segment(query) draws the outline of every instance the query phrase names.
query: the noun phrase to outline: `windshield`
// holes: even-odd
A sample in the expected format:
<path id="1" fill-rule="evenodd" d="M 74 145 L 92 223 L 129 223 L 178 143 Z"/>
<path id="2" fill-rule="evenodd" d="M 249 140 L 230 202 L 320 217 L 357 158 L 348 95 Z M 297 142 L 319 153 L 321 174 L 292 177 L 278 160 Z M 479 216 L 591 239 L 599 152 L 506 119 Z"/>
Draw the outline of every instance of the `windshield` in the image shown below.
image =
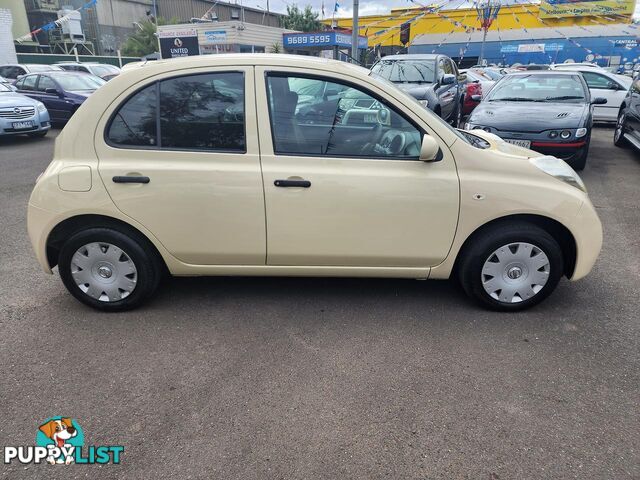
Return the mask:
<path id="1" fill-rule="evenodd" d="M 93 73 L 100 76 L 105 75 L 112 75 L 120 73 L 118 68 L 108 65 L 92 65 L 91 68 L 93 71 Z"/>
<path id="2" fill-rule="evenodd" d="M 488 69 L 484 69 L 486 70 L 483 70 L 483 74 L 492 80 L 496 81 L 500 79 L 504 76 L 503 74 L 495 70 Z"/>
<path id="3" fill-rule="evenodd" d="M 13 90 L 6 85 L 2 83 L 0 83 L 0 93 L 9 92 L 13 92 Z"/>
<path id="4" fill-rule="evenodd" d="M 371 71 L 377 75 L 392 82 L 413 83 L 433 83 L 435 78 L 435 61 L 429 60 L 386 60 L 382 59 L 372 67 Z"/>
<path id="5" fill-rule="evenodd" d="M 29 71 L 32 72 L 42 72 L 56 70 L 60 70 L 60 68 L 52 65 L 51 65 L 50 65 L 28 64 L 30 65 L 27 65 Z"/>
<path id="6" fill-rule="evenodd" d="M 69 91 L 92 91 L 98 88 L 106 82 L 100 78 L 92 75 L 84 74 L 57 74 L 59 75 L 52 74 L 51 77 L 54 78 L 63 89 Z"/>
<path id="7" fill-rule="evenodd" d="M 547 75 L 533 74 L 531 75 L 517 75 L 507 76 L 497 83 L 487 97 L 486 101 L 543 102 L 586 103 L 586 93 L 583 84 L 576 75 Z"/>

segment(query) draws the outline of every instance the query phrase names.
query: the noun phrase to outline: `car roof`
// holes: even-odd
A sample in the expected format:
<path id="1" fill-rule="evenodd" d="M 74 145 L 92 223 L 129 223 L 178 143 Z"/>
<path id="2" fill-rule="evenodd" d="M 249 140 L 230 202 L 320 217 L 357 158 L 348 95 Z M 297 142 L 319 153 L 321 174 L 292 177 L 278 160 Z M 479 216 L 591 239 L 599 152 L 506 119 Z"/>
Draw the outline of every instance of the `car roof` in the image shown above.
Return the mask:
<path id="1" fill-rule="evenodd" d="M 550 75 L 557 76 L 574 76 L 580 72 L 574 71 L 567 71 L 545 70 L 530 70 L 528 71 L 518 71 L 507 74 L 510 76 L 529 76 L 533 75 L 538 76 L 546 76 Z"/>
<path id="2" fill-rule="evenodd" d="M 395 55 L 388 55 L 381 58 L 381 60 L 434 60 L 440 57 L 446 57 L 446 55 L 438 54 L 397 54 Z"/>
<path id="3" fill-rule="evenodd" d="M 368 76 L 370 71 L 360 66 L 342 61 L 324 58 L 289 54 L 249 53 L 232 53 L 224 54 L 191 56 L 169 59 L 165 59 L 143 62 L 135 68 L 127 70 L 127 78 L 137 75 L 147 77 L 150 72 L 164 72 L 196 67 L 231 66 L 249 66 L 253 65 L 260 66 L 315 68 L 329 69 L 340 73 L 353 74 L 357 72 L 362 75 Z"/>

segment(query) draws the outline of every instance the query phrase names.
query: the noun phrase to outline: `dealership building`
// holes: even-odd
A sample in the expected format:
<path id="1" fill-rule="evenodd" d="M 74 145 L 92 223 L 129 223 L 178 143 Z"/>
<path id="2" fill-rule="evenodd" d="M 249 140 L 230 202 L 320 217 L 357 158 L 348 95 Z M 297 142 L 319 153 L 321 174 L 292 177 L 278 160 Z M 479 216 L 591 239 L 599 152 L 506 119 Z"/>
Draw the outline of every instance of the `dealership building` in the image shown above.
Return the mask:
<path id="1" fill-rule="evenodd" d="M 594 62 L 606 67 L 640 63 L 640 49 L 638 45 L 638 29 L 629 25 L 612 24 L 605 26 L 591 26 L 586 29 L 576 26 L 559 29 L 549 28 L 540 28 L 533 31 L 509 30 L 502 32 L 488 30 L 484 51 L 484 58 L 490 63 L 505 65 L 538 63 L 542 64 L 572 62 Z M 416 36 L 408 49 L 408 53 L 430 53 L 437 52 L 450 56 L 464 66 L 477 63 L 480 53 L 483 31 L 476 31 L 470 34 L 459 32 L 448 34 L 425 34 Z"/>
<path id="2" fill-rule="evenodd" d="M 542 0 L 540 4 L 524 3 L 502 5 L 487 32 L 484 57 L 489 63 L 510 64 L 548 63 L 570 61 L 589 61 L 612 66 L 640 62 L 638 43 L 640 25 L 632 23 L 635 0 L 596 0 L 579 2 L 563 0 Z M 360 17 L 359 34 L 367 36 L 369 49 L 375 50 L 377 56 L 395 53 L 441 53 L 451 56 L 463 66 L 475 64 L 479 59 L 483 35 L 476 8 L 439 9 L 430 7 L 394 8 L 387 14 Z M 346 29 L 352 28 L 352 18 L 339 18 L 324 21 L 329 26 Z"/>

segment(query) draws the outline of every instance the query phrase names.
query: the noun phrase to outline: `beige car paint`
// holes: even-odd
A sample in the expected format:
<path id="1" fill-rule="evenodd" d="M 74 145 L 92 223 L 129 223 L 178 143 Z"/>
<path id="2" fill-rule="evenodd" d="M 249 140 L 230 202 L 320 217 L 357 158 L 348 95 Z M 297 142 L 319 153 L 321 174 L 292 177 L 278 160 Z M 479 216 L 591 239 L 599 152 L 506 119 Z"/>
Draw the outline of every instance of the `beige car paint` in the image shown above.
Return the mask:
<path id="1" fill-rule="evenodd" d="M 85 101 L 58 137 L 53 161 L 36 184 L 29 202 L 28 231 L 39 262 L 45 271 L 51 273 L 46 254 L 47 237 L 57 224 L 76 215 L 98 214 L 124 221 L 143 233 L 157 248 L 173 275 L 247 275 L 366 276 L 420 278 L 448 278 L 462 245 L 473 231 L 492 220 L 515 214 L 531 214 L 551 218 L 565 225 L 575 238 L 578 250 L 573 280 L 585 276 L 594 264 L 602 243 L 601 224 L 586 193 L 544 173 L 526 159 L 539 154 L 523 149 L 506 147 L 491 136 L 477 132 L 492 144 L 488 150 L 475 149 L 408 95 L 382 81 L 368 76 L 368 71 L 342 62 L 288 55 L 242 54 L 201 56 L 155 62 L 124 72 L 103 86 Z M 297 158 L 273 155 L 264 84 L 263 69 L 307 71 L 328 77 L 347 79 L 374 92 L 410 117 L 439 142 L 445 157 L 442 162 L 395 161 L 340 159 Z M 246 72 L 247 155 L 233 154 L 117 149 L 104 144 L 104 128 L 111 114 L 126 96 L 158 78 L 222 69 Z M 91 188 L 87 191 L 62 191 L 59 186 L 59 175 L 66 168 L 80 165 L 91 168 Z M 275 192 L 272 179 L 299 175 L 313 182 L 311 189 Z M 146 185 L 110 185 L 112 175 L 145 174 L 153 179 Z M 329 185 L 330 180 L 343 177 L 344 184 Z M 372 202 L 369 209 L 361 204 L 366 200 Z"/>

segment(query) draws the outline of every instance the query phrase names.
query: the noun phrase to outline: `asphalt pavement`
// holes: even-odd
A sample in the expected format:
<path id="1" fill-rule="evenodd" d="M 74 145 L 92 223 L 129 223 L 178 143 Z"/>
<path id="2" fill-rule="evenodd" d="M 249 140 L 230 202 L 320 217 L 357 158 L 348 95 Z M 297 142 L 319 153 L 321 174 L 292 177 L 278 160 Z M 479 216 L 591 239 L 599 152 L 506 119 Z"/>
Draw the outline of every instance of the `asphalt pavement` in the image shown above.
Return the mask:
<path id="1" fill-rule="evenodd" d="M 0 478 L 180 479 L 185 478 L 248 479 L 639 479 L 640 474 L 640 153 L 613 147 L 611 127 L 594 130 L 589 161 L 583 177 L 605 227 L 604 249 L 591 275 L 575 284 L 563 279 L 554 295 L 533 310 L 515 314 L 488 312 L 469 301 L 454 282 L 358 279 L 206 278 L 167 280 L 154 300 L 135 312 L 102 314 L 80 304 L 66 292 L 56 272 L 52 277 L 40 272 L 26 234 L 26 204 L 35 179 L 51 160 L 55 132 L 42 139 L 0 140 L 0 446 L 34 445 L 37 428 L 46 418 L 56 415 L 72 416 L 84 429 L 85 445 L 124 445 L 121 465 L 71 466 L 0 464 Z"/>

